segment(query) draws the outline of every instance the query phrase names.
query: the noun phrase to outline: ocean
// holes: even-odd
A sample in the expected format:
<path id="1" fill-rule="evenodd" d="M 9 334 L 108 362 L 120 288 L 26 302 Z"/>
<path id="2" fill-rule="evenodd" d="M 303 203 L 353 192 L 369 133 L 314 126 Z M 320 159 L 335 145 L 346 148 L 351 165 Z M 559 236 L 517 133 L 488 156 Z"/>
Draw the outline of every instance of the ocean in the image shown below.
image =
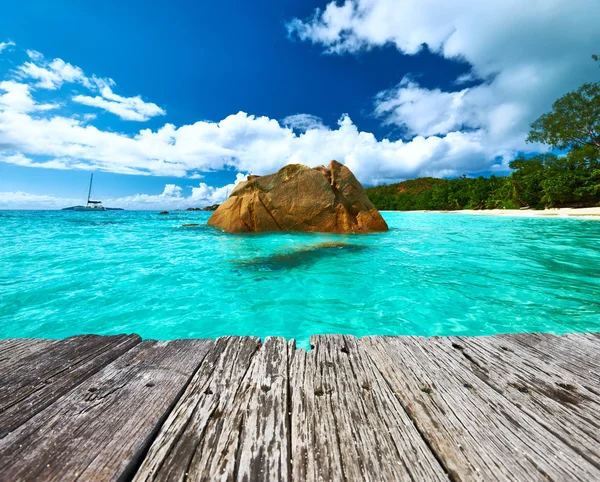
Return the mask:
<path id="1" fill-rule="evenodd" d="M 147 339 L 213 338 L 225 335 L 283 336 L 307 347 L 309 335 L 324 333 L 363 335 L 486 335 L 515 332 L 541 332 L 600 331 L 600 222 L 578 219 L 516 218 L 438 213 L 382 212 L 390 227 L 390 232 L 362 235 L 302 234 L 229 235 L 206 225 L 210 213 L 183 211 L 160 216 L 157 212 L 112 211 L 97 212 L 45 211 L 0 211 L 0 338 L 21 337 L 56 338 L 89 333 L 103 334 L 136 333 Z"/>

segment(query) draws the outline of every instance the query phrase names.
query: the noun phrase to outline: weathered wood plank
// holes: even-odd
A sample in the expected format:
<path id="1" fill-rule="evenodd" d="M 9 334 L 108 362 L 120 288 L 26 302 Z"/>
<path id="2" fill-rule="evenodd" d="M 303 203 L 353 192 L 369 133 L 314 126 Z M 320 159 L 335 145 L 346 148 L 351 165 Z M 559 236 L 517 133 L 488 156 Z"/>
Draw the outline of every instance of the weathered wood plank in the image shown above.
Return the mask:
<path id="1" fill-rule="evenodd" d="M 267 337 L 259 353 L 255 355 L 248 374 L 244 381 L 246 385 L 245 392 L 236 394 L 243 419 L 236 452 L 231 454 L 237 461 L 233 475 L 239 480 L 249 481 L 270 480 L 288 481 L 291 467 L 289 442 L 288 383 L 288 344 L 284 338 L 276 337 Z M 196 470 L 198 476 L 207 472 Z"/>
<path id="2" fill-rule="evenodd" d="M 598 480 L 600 476 L 600 470 L 577 453 L 479 378 L 471 370 L 456 362 L 454 355 L 429 340 L 415 337 L 373 337 L 360 339 L 360 343 L 380 370 L 413 420 L 454 480 Z"/>
<path id="3" fill-rule="evenodd" d="M 19 342 L 12 348 L 21 348 L 28 354 L 23 357 L 11 357 L 0 364 L 3 375 L 0 379 L 0 439 L 19 426 L 83 381 L 113 361 L 141 341 L 138 335 L 123 335 L 107 337 L 92 335 L 69 338 L 58 342 L 42 343 L 32 340 L 32 344 Z"/>
<path id="4" fill-rule="evenodd" d="M 4 339 L 0 340 L 0 368 L 8 373 L 14 367 L 19 365 L 21 359 L 39 351 L 43 350 L 56 343 L 59 343 L 59 340 L 42 339 L 32 338 L 14 338 L 12 339 Z"/>
<path id="5" fill-rule="evenodd" d="M 0 441 L 0 472 L 5 480 L 86 480 L 103 481 L 129 477 L 136 468 L 169 410 L 173 406 L 213 343 L 209 340 L 180 340 L 168 342 L 145 341 L 139 344 L 68 393 Z"/>
<path id="6" fill-rule="evenodd" d="M 182 480 L 186 478 L 193 480 L 287 480 L 289 471 L 287 396 L 287 345 L 284 339 L 268 337 L 262 347 L 257 339 L 219 339 L 204 371 L 199 372 L 162 430 L 136 476 L 136 480 Z"/>
<path id="7" fill-rule="evenodd" d="M 492 387 L 547 430 L 597 467 L 600 467 L 600 398 L 578 385 L 569 384 L 565 382 L 566 371 L 556 369 L 551 365 L 524 356 L 519 350 L 514 351 L 505 346 L 505 342 L 494 337 L 431 338 L 428 342 L 455 359 L 455 363 L 471 371 L 484 383 Z"/>
<path id="8" fill-rule="evenodd" d="M 496 335 L 497 341 L 503 341 L 511 350 L 517 347 L 529 358 L 558 367 L 570 373 L 573 380 L 585 385 L 592 391 L 600 396 L 600 352 L 598 343 L 593 341 L 595 337 L 593 335 L 583 336 L 587 343 L 574 343 L 575 338 L 571 335 L 559 336 L 550 334 L 530 333 L 518 333 L 509 335 Z"/>
<path id="9" fill-rule="evenodd" d="M 462 351 L 465 358 L 477 355 L 482 363 L 489 363 L 501 372 L 507 369 L 514 377 L 524 379 L 528 378 L 539 384 L 537 392 L 561 403 L 566 403 L 576 412 L 585 411 L 589 406 L 594 413 L 600 410 L 600 396 L 596 383 L 589 384 L 591 378 L 597 377 L 597 370 L 593 369 L 593 364 L 600 362 L 600 338 L 586 337 L 586 345 L 583 349 L 578 334 L 574 339 L 569 335 L 559 337 L 549 334 L 519 334 L 517 343 L 506 335 L 485 337 L 452 337 L 439 339 L 453 345 L 455 349 Z M 562 353 L 567 353 L 572 357 L 581 358 L 590 369 L 590 375 L 583 368 L 576 375 L 570 370 L 574 367 L 572 359 L 566 362 Z M 533 347 L 547 336 L 554 349 L 554 355 L 540 353 Z M 529 336 L 536 340 L 528 347 L 526 341 Z M 473 349 L 476 353 L 471 353 L 468 349 Z M 585 401 L 580 405 L 579 401 Z"/>
<path id="10" fill-rule="evenodd" d="M 244 416 L 238 405 L 244 394 L 252 383 L 246 376 L 251 367 L 254 358 L 261 350 L 260 339 L 252 337 L 226 337 L 218 339 L 177 405 L 171 413 L 160 431 L 135 477 L 136 481 L 158 480 L 162 481 L 201 480 L 234 480 L 237 473 L 237 449 L 244 422 Z"/>
<path id="11" fill-rule="evenodd" d="M 296 352 L 291 362 L 291 437 L 294 480 L 448 480 L 446 474 L 381 375 L 365 355 L 354 337 L 337 335 L 311 337 L 312 350 L 306 353 L 302 350 Z"/>
<path id="12" fill-rule="evenodd" d="M 136 480 L 182 480 L 188 477 L 192 480 L 236 479 L 243 480 L 287 480 L 289 471 L 287 396 L 287 345 L 284 339 L 268 337 L 262 347 L 256 338 L 235 338 L 219 339 L 214 349 L 165 424 L 136 476 Z"/>
<path id="13" fill-rule="evenodd" d="M 314 351 L 294 350 L 291 354 L 289 363 L 290 380 L 291 418 L 291 441 L 292 479 L 301 481 L 306 480 L 328 480 L 343 479 L 342 459 L 334 414 L 328 399 L 324 397 L 326 390 L 321 380 L 316 381 L 319 370 L 316 364 Z"/>
<path id="14" fill-rule="evenodd" d="M 561 343 L 562 350 L 568 351 L 573 360 L 577 360 L 581 367 L 585 366 L 585 369 L 580 368 L 579 372 L 581 377 L 586 379 L 595 385 L 600 385 L 600 334 L 596 333 L 573 333 L 562 335 L 560 338 L 567 341 L 569 343 Z"/>
<path id="15" fill-rule="evenodd" d="M 600 335 L 579 333 L 560 336 L 536 334 L 422 339 L 414 337 L 365 338 L 331 335 L 310 338 L 315 349 L 307 352 L 280 338 L 265 339 L 230 337 L 212 341 L 139 342 L 138 337 L 85 337 L 62 340 L 0 340 L 0 432 L 16 419 L 17 425 L 0 442 L 0 480 L 110 480 L 135 478 L 139 480 L 447 480 L 447 472 L 452 480 L 600 480 Z"/>

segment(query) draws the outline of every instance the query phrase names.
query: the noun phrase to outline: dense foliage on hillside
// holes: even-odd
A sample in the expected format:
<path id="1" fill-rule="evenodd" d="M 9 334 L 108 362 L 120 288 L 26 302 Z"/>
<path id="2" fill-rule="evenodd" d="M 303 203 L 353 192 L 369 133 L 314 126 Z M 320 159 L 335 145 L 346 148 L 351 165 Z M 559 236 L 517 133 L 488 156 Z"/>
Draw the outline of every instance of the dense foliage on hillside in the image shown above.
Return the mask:
<path id="1" fill-rule="evenodd" d="M 432 178 L 422 178 L 385 186 L 381 186 L 367 189 L 368 197 L 379 210 L 442 210 L 516 208 L 528 206 L 539 209 L 547 207 L 579 207 L 600 205 L 600 83 L 588 83 L 556 100 L 552 107 L 552 111 L 543 115 L 531 125 L 528 142 L 540 142 L 567 153 L 565 155 L 541 154 L 528 159 L 519 158 L 509 163 L 512 173 L 507 177 L 471 178 L 464 176 L 457 179 L 447 180 Z M 596 55 L 593 60 L 600 60 Z"/>
<path id="2" fill-rule="evenodd" d="M 367 189 L 368 197 L 379 210 L 450 210 L 471 209 L 518 208 L 526 206 L 541 209 L 545 207 L 573 207 L 594 206 L 600 204 L 600 157 L 594 148 L 584 147 L 570 152 L 566 157 L 560 157 L 550 154 L 539 155 L 529 159 L 519 158 L 509 164 L 513 172 L 508 177 L 488 177 L 468 178 L 464 176 L 457 179 L 447 180 L 432 178 L 422 178 L 385 186 L 381 186 Z"/>

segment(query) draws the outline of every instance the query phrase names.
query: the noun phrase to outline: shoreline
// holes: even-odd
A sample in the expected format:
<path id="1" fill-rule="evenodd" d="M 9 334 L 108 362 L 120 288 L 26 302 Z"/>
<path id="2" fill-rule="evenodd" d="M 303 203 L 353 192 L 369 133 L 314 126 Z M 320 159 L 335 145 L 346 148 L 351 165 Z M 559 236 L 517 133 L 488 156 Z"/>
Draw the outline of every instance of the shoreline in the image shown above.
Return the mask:
<path id="1" fill-rule="evenodd" d="M 427 213 L 452 214 L 465 214 L 483 216 L 527 217 L 530 218 L 536 217 L 547 218 L 573 218 L 588 219 L 600 221 L 600 207 L 592 207 L 588 208 L 553 208 L 541 210 L 529 209 L 525 210 L 507 209 L 471 210 L 455 210 L 451 211 L 429 210 L 401 211 L 387 211 L 383 210 L 379 212 Z"/>

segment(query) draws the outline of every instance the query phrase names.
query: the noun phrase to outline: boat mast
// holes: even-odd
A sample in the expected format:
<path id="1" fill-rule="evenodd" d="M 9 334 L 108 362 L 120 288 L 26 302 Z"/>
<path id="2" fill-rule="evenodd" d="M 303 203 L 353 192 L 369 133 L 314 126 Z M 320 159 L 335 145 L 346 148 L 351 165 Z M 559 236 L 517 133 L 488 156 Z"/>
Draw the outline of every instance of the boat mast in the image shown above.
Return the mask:
<path id="1" fill-rule="evenodd" d="M 89 204 L 90 199 L 91 195 L 92 183 L 93 177 L 93 173 L 92 173 L 90 178 L 90 182 L 88 194 L 87 203 Z"/>

